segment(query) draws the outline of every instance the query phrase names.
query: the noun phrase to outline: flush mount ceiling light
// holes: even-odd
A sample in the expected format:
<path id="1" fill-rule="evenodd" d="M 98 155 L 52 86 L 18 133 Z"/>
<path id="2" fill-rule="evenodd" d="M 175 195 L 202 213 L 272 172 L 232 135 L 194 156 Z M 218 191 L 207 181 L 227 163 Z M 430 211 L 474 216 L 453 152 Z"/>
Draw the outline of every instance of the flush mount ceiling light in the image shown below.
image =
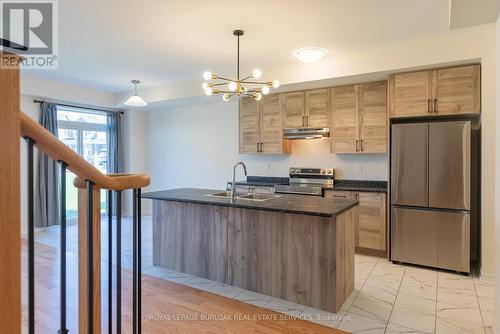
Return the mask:
<path id="1" fill-rule="evenodd" d="M 280 84 L 278 80 L 270 81 L 253 81 L 253 79 L 259 79 L 263 73 L 258 69 L 253 70 L 252 74 L 240 79 L 240 37 L 244 35 L 244 30 L 234 30 L 233 35 L 237 37 L 237 75 L 236 79 L 231 79 L 225 78 L 208 71 L 204 72 L 203 77 L 206 81 L 202 86 L 206 95 L 219 94 L 219 93 L 223 94 L 223 100 L 227 102 L 234 96 L 247 96 L 255 98 L 255 100 L 261 100 L 263 95 L 269 94 L 271 88 L 278 88 Z M 217 89 L 221 86 L 226 86 L 227 88 L 221 89 Z"/>
<path id="2" fill-rule="evenodd" d="M 130 81 L 134 84 L 134 91 L 135 93 L 124 102 L 125 105 L 133 107 L 140 107 L 147 106 L 147 102 L 137 94 L 137 85 L 141 82 L 138 80 L 134 80 Z"/>
<path id="3" fill-rule="evenodd" d="M 302 48 L 298 50 L 295 51 L 295 56 L 301 61 L 305 63 L 313 63 L 318 61 L 326 55 L 328 51 L 325 49 L 317 47 L 309 47 L 307 48 Z"/>

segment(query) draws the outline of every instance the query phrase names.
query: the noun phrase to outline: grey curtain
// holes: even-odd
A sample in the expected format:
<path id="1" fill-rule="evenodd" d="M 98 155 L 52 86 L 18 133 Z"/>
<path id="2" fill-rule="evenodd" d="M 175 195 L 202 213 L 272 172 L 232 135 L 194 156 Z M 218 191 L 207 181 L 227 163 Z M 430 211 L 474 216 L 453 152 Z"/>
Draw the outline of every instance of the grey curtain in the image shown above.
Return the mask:
<path id="1" fill-rule="evenodd" d="M 107 158 L 108 164 L 107 169 L 108 173 L 117 173 L 122 172 L 122 154 L 121 121 L 121 114 L 118 112 L 108 112 L 107 115 Z"/>
<path id="2" fill-rule="evenodd" d="M 121 113 L 111 111 L 107 113 L 107 163 L 108 161 L 107 169 L 108 173 L 118 173 L 123 172 L 122 163 L 122 124 Z M 116 196 L 113 196 L 113 215 L 117 214 Z"/>
<path id="3" fill-rule="evenodd" d="M 47 227 L 59 224 L 59 206 L 60 192 L 59 167 L 57 163 L 38 150 L 36 176 L 35 205 L 35 226 L 40 227 Z M 42 102 L 40 109 L 40 114 L 39 123 L 49 131 L 56 136 L 58 132 L 57 117 L 57 105 L 52 103 Z"/>

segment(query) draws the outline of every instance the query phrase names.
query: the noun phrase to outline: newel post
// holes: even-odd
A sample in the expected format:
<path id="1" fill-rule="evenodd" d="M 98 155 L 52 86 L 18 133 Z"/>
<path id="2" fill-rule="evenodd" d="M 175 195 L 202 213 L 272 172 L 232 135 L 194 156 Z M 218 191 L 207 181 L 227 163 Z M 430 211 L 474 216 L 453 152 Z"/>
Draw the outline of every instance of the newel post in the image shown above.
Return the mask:
<path id="1" fill-rule="evenodd" d="M 21 262 L 20 189 L 20 99 L 19 69 L 16 67 L 4 68 L 4 60 L 20 59 L 18 57 L 0 52 L 0 180 L 0 297 L 0 326 L 2 333 L 21 333 Z"/>
<path id="2" fill-rule="evenodd" d="M 78 293 L 79 307 L 79 332 L 84 334 L 91 333 L 97 334 L 101 333 L 101 257 L 100 240 L 101 236 L 100 223 L 101 218 L 100 211 L 100 189 L 96 187 L 88 180 L 85 185 L 75 184 L 78 188 L 78 275 L 79 289 Z M 92 285 L 92 293 L 90 293 L 89 284 Z M 92 270 L 88 271 L 90 262 Z M 93 203 L 89 208 L 88 203 Z M 92 324 L 90 329 L 88 324 Z"/>

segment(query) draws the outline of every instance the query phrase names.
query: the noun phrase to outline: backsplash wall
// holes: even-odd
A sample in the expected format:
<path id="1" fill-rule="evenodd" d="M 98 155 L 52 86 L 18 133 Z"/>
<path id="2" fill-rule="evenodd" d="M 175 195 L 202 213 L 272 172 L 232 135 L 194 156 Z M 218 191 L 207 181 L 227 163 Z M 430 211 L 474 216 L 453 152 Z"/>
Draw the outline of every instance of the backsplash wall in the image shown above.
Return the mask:
<path id="1" fill-rule="evenodd" d="M 150 165 L 152 181 L 151 188 L 156 190 L 180 187 L 200 187 L 222 189 L 231 177 L 233 164 L 243 160 L 247 166 L 249 175 L 276 176 L 287 176 L 289 167 L 293 166 L 314 167 L 336 167 L 336 177 L 340 179 L 387 180 L 388 166 L 388 159 L 386 155 L 338 155 L 330 153 L 330 144 L 329 139 L 293 141 L 291 155 L 239 155 L 238 150 L 238 104 L 231 102 L 152 110 L 149 117 L 150 127 Z M 238 179 L 244 178 L 240 169 L 239 170 Z"/>

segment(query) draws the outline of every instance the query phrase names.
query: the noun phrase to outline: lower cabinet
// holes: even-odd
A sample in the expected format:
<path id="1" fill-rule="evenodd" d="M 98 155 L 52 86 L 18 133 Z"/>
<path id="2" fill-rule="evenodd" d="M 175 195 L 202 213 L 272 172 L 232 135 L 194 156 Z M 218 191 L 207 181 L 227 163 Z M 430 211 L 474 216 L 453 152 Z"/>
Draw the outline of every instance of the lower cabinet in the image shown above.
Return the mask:
<path id="1" fill-rule="evenodd" d="M 360 192 L 331 190 L 325 192 L 325 197 L 334 198 L 359 199 L 358 214 L 358 219 L 356 223 L 355 238 L 355 244 L 357 252 L 372 252 L 382 254 L 386 252 L 386 242 L 387 238 L 386 223 L 386 194 L 377 192 Z"/>

